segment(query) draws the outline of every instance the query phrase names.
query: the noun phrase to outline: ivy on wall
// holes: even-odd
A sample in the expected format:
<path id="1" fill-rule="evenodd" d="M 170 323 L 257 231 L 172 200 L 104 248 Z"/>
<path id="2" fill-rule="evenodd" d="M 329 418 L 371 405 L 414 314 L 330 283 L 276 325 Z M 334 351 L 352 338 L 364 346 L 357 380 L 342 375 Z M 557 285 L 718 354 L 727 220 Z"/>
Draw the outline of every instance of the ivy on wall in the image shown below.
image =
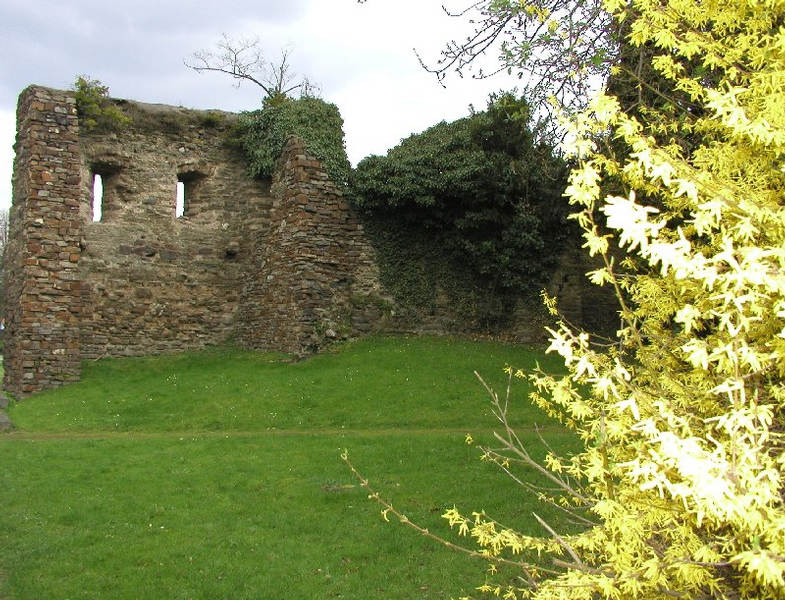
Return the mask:
<path id="1" fill-rule="evenodd" d="M 414 318 L 447 303 L 454 314 L 477 328 L 488 329 L 504 325 L 517 299 L 540 291 L 559 255 L 567 232 L 567 206 L 562 197 L 567 169 L 565 163 L 530 130 L 530 110 L 525 100 L 507 92 L 491 98 L 486 109 L 454 122 L 442 122 L 403 141 L 385 156 L 369 156 L 352 172 L 345 150 L 342 119 L 336 106 L 310 95 L 295 99 L 280 94 L 266 98 L 260 110 L 242 113 L 236 121 L 219 112 L 204 114 L 194 123 L 189 113 L 171 112 L 154 120 L 127 101 L 109 101 L 106 85 L 80 76 L 75 85 L 80 121 L 86 128 L 118 127 L 131 122 L 138 128 L 149 128 L 175 133 L 191 125 L 224 129 L 227 144 L 244 150 L 251 177 L 271 177 L 289 136 L 296 135 L 303 139 L 308 153 L 321 161 L 333 182 L 346 187 L 352 204 L 360 211 L 380 261 L 381 279 L 400 307 L 410 311 Z"/>
<path id="2" fill-rule="evenodd" d="M 375 249 L 380 270 L 380 282 L 395 301 L 395 313 L 406 322 L 419 323 L 434 315 L 449 329 L 472 331 L 496 331 L 510 324 L 512 316 L 511 310 L 519 296 L 509 291 L 489 288 L 486 283 L 471 276 L 465 264 L 456 254 L 445 251 L 443 237 L 431 232 L 425 235 L 423 231 L 409 227 L 390 215 L 382 216 L 365 215 L 364 224 L 365 231 Z"/>
<path id="3" fill-rule="evenodd" d="M 266 99 L 261 110 L 241 113 L 239 124 L 241 140 L 249 163 L 250 176 L 268 177 L 272 175 L 287 138 L 293 134 L 302 138 L 309 153 L 321 161 L 331 179 L 339 185 L 345 184 L 349 177 L 350 165 L 345 151 L 343 131 L 343 121 L 336 106 L 321 99 L 309 96 L 297 99 L 281 96 Z"/>
<path id="4" fill-rule="evenodd" d="M 504 323 L 517 298 L 538 293 L 555 265 L 569 229 L 566 219 L 569 207 L 562 197 L 567 172 L 566 165 L 546 144 L 539 143 L 529 128 L 529 107 L 525 100 L 508 93 L 492 97 L 486 110 L 453 122 L 443 122 L 408 138 L 384 156 L 373 156 L 362 160 L 349 179 L 350 201 L 361 211 L 381 261 L 382 278 L 397 300 L 427 310 L 438 290 L 449 295 L 452 307 L 483 328 Z"/>

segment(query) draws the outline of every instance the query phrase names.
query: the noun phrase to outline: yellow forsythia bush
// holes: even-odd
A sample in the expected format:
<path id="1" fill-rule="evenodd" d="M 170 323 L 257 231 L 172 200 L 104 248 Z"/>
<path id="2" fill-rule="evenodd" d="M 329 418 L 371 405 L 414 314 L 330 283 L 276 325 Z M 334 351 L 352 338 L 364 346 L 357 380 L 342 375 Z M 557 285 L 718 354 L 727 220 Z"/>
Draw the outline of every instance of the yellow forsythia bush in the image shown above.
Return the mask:
<path id="1" fill-rule="evenodd" d="M 605 0 L 606 11 L 630 20 L 630 41 L 653 51 L 653 66 L 671 85 L 675 96 L 665 112 L 651 107 L 627 116 L 613 97 L 598 96 L 586 112 L 571 119 L 565 148 L 576 162 L 567 192 L 584 233 L 585 247 L 605 265 L 589 275 L 596 284 L 614 286 L 620 302 L 621 325 L 615 344 L 602 346 L 562 323 L 553 329 L 550 349 L 562 355 L 569 371 L 564 377 L 514 372 L 536 384 L 533 400 L 576 432 L 585 444 L 583 452 L 571 457 L 548 456 L 544 466 L 561 491 L 550 499 L 576 515 L 585 528 L 571 535 L 550 531 L 540 538 L 521 535 L 476 514 L 468 518 L 453 508 L 445 516 L 462 534 L 473 536 L 488 555 L 513 559 L 527 549 L 553 555 L 538 567 L 521 564 L 520 583 L 485 584 L 481 590 L 503 598 L 570 599 L 763 599 L 785 598 L 785 387 L 785 2 L 749 0 Z M 485 455 L 503 465 L 531 459 L 510 430 L 500 437 L 505 448 Z M 613 241 L 628 257 L 619 263 Z"/>

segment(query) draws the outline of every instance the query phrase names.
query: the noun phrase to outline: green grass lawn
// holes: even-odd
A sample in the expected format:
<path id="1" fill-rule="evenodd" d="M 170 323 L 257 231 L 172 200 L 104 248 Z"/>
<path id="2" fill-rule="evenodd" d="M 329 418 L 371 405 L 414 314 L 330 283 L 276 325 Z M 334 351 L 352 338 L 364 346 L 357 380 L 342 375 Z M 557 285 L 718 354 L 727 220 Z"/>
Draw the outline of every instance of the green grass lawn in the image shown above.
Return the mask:
<path id="1" fill-rule="evenodd" d="M 348 447 L 353 461 L 402 512 L 435 531 L 451 535 L 438 515 L 454 504 L 468 511 L 478 508 L 531 532 L 541 533 L 531 520 L 532 509 L 551 520 L 559 519 L 512 482 L 479 460 L 477 450 L 462 443 L 465 433 L 487 440 L 494 425 L 484 393 L 471 372 L 476 369 L 500 387 L 506 382 L 502 369 L 507 363 L 525 367 L 547 359 L 524 348 L 438 338 L 377 337 L 345 345 L 336 351 L 295 364 L 279 356 L 224 349 L 175 356 L 101 361 L 85 365 L 82 383 L 40 394 L 8 408 L 17 431 L 0 437 L 3 464 L 0 475 L 0 599 L 139 599 L 450 598 L 467 594 L 482 581 L 486 565 L 447 550 L 398 525 L 386 523 L 339 459 L 340 450 Z M 547 426 L 547 419 L 529 406 L 523 384 L 516 388 L 515 420 L 535 447 L 534 422 Z M 574 440 L 553 426 L 548 435 L 550 443 L 562 449 L 574 445 Z"/>

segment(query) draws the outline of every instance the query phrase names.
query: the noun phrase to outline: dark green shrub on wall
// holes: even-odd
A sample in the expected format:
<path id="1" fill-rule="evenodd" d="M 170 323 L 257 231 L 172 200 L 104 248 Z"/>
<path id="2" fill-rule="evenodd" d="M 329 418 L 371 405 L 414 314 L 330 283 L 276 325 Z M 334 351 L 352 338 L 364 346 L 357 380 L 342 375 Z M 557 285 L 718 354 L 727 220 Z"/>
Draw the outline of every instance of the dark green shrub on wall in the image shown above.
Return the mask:
<path id="1" fill-rule="evenodd" d="M 391 281 L 409 281 L 405 269 L 420 269 L 423 265 L 414 266 L 411 261 L 396 259 L 396 244 L 386 244 L 387 238 L 398 237 L 404 231 L 431 265 L 433 256 L 439 254 L 442 274 L 446 276 L 451 269 L 459 268 L 464 279 L 461 297 L 466 298 L 467 282 L 486 295 L 485 311 L 503 313 L 515 299 L 540 290 L 555 262 L 568 229 L 566 218 L 568 207 L 562 195 L 566 179 L 566 165 L 547 145 L 537 143 L 529 127 L 529 108 L 526 101 L 508 93 L 491 98 L 487 110 L 450 123 L 443 122 L 405 140 L 385 156 L 371 156 L 360 162 L 350 179 L 350 196 L 354 205 L 364 214 Z"/>
<path id="2" fill-rule="evenodd" d="M 295 99 L 284 96 L 266 98 L 262 109 L 241 114 L 240 121 L 244 149 L 248 159 L 251 176 L 270 177 L 273 172 L 287 138 L 295 134 L 304 140 L 308 152 L 320 160 L 332 180 L 339 185 L 345 184 L 348 178 L 350 167 L 345 151 L 342 119 L 336 106 L 321 99 L 309 96 Z"/>

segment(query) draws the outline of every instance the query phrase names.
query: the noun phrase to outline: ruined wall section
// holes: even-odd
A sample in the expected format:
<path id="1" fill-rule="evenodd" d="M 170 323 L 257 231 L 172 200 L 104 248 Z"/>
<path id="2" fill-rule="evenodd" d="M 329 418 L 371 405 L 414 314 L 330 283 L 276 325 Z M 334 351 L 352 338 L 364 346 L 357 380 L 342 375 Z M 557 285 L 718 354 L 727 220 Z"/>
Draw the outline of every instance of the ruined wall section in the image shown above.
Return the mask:
<path id="1" fill-rule="evenodd" d="M 79 379 L 80 373 L 80 345 L 79 324 L 82 313 L 82 304 L 79 268 L 81 230 L 80 209 L 80 161 L 78 143 L 78 126 L 74 99 L 69 93 L 38 87 L 29 87 L 20 95 L 17 112 L 18 129 L 13 184 L 13 203 L 10 215 L 9 241 L 5 256 L 6 322 L 4 357 L 4 388 L 19 396 Z"/>
<path id="2" fill-rule="evenodd" d="M 308 155 L 301 140 L 291 136 L 284 148 L 272 186 L 274 202 L 270 215 L 270 227 L 256 236 L 255 266 L 245 288 L 238 338 L 243 344 L 253 348 L 278 350 L 302 355 L 316 350 L 333 339 L 366 332 L 380 325 L 378 269 L 373 250 L 366 238 L 362 226 L 344 196 L 342 189 L 331 181 L 319 161 Z"/>
<path id="3" fill-rule="evenodd" d="M 341 188 L 330 181 L 320 162 L 307 155 L 300 140 L 289 139 L 273 182 L 248 178 L 244 156 L 231 139 L 236 115 L 117 100 L 114 104 L 132 119 L 126 126 L 80 132 L 73 93 L 32 86 L 20 95 L 17 152 L 6 274 L 8 297 L 4 388 L 19 397 L 80 378 L 80 360 L 191 350 L 232 340 L 250 347 L 306 354 L 330 341 L 369 331 L 384 322 L 374 253 Z M 183 215 L 175 213 L 178 181 L 186 191 Z M 96 175 L 101 177 L 101 213 L 94 212 Z"/>
<path id="4" fill-rule="evenodd" d="M 409 328 L 438 332 L 462 330 L 447 295 L 439 296 L 434 314 L 412 324 L 399 322 L 393 301 L 380 286 L 376 254 L 340 186 L 331 181 L 321 163 L 307 153 L 301 140 L 289 138 L 272 181 L 249 179 L 243 155 L 231 141 L 235 115 L 124 101 L 114 101 L 133 122 L 114 131 L 80 131 L 73 93 L 32 86 L 20 94 L 9 242 L 6 248 L 5 389 L 20 398 L 80 378 L 80 360 L 198 349 L 205 345 L 233 341 L 248 347 L 307 355 L 334 340 L 382 329 Z M 585 323 L 608 313 L 586 289 L 584 264 L 567 248 L 550 286 L 569 316 Z M 543 325 L 540 313 L 522 304 L 511 332 L 518 339 L 534 339 Z M 100 220 L 93 221 L 93 180 L 99 174 L 104 185 Z M 178 182 L 185 188 L 184 215 L 175 214 Z"/>
<path id="5" fill-rule="evenodd" d="M 120 105 L 134 123 L 113 133 L 83 133 L 81 137 L 81 214 L 84 250 L 79 266 L 87 311 L 81 325 L 82 357 L 121 356 L 183 351 L 226 341 L 233 335 L 243 286 L 251 261 L 255 228 L 266 228 L 270 204 L 269 183 L 247 177 L 243 156 L 227 142 L 233 115 L 124 101 Z M 92 221 L 92 181 L 99 174 L 104 188 L 101 221 Z M 175 214 L 177 181 L 185 188 L 185 205 L 182 217 Z"/>
<path id="6" fill-rule="evenodd" d="M 122 101 L 115 102 L 132 120 L 130 125 L 112 131 L 79 129 L 74 93 L 32 86 L 20 95 L 17 119 L 18 132 L 9 241 L 6 251 L 7 328 L 5 334 L 5 389 L 20 398 L 79 378 L 82 359 L 189 350 L 225 341 L 234 335 L 243 287 L 251 266 L 256 232 L 267 227 L 271 199 L 268 182 L 247 178 L 243 156 L 230 139 L 236 115 Z M 99 221 L 93 222 L 93 183 L 95 174 L 103 179 L 103 204 Z M 181 217 L 175 213 L 178 180 L 185 189 L 185 210 Z"/>

